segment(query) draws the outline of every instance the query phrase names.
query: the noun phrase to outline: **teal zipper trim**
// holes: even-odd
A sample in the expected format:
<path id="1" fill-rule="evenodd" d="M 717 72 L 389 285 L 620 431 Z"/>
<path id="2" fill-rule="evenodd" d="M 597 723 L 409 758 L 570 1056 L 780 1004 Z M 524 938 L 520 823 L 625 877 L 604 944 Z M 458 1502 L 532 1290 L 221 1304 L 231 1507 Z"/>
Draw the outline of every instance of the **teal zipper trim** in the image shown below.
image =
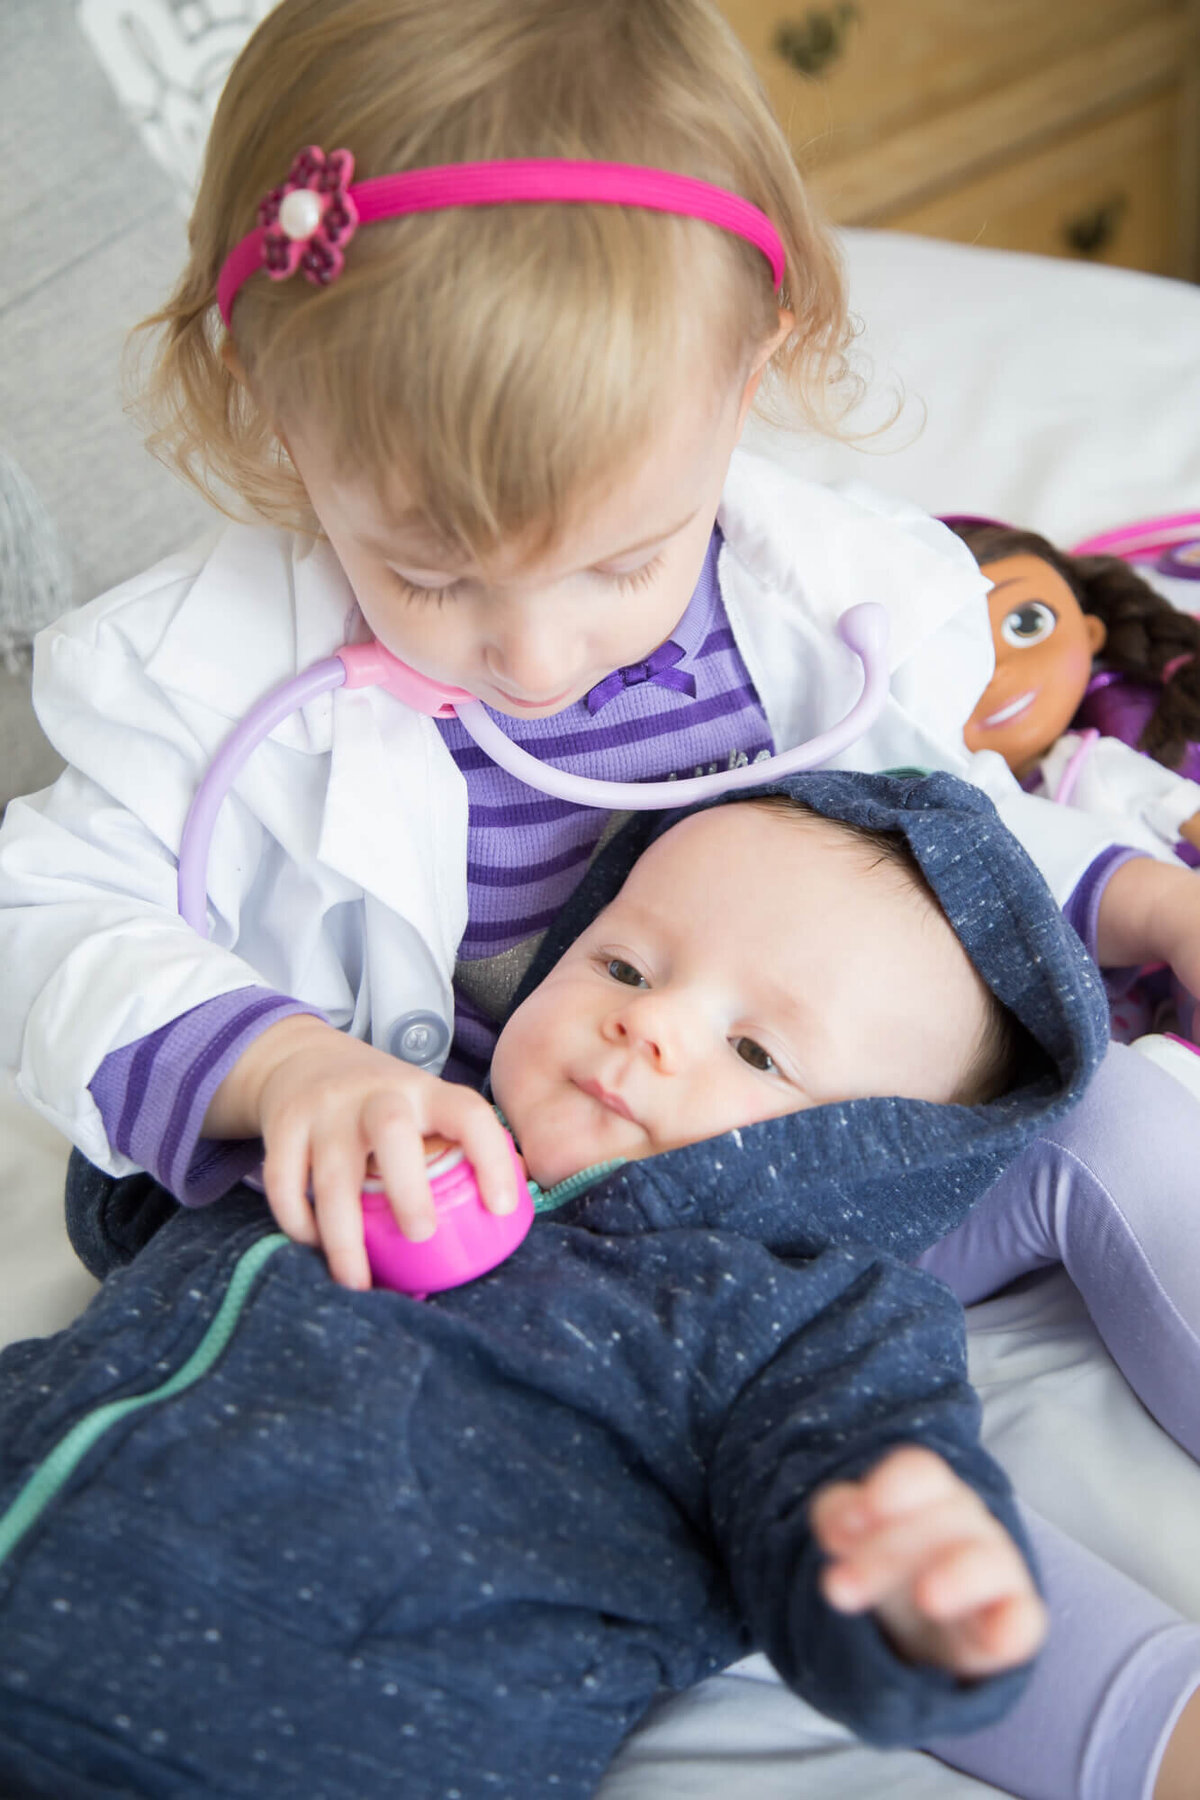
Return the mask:
<path id="1" fill-rule="evenodd" d="M 544 1190 L 533 1180 L 526 1180 L 536 1216 L 552 1211 L 589 1189 L 607 1175 L 624 1166 L 628 1159 L 616 1158 L 587 1167 Z M 499 1105 L 493 1101 L 492 1109 L 499 1123 L 512 1135 L 511 1127 Z"/>
<path id="2" fill-rule="evenodd" d="M 4 1562 L 69 1479 L 82 1459 L 110 1427 L 134 1412 L 173 1397 L 204 1377 L 226 1348 L 255 1279 L 270 1256 L 290 1240 L 276 1232 L 255 1242 L 241 1257 L 234 1268 L 224 1298 L 204 1337 L 185 1363 L 162 1385 L 143 1394 L 105 1403 L 78 1421 L 40 1464 L 0 1520 L 0 1565 Z"/>
<path id="3" fill-rule="evenodd" d="M 547 1190 L 543 1190 L 533 1181 L 528 1182 L 529 1191 L 534 1203 L 535 1213 L 539 1215 L 553 1210 L 586 1191 L 607 1175 L 624 1166 L 627 1159 L 618 1158 L 591 1166 L 564 1179 Z"/>

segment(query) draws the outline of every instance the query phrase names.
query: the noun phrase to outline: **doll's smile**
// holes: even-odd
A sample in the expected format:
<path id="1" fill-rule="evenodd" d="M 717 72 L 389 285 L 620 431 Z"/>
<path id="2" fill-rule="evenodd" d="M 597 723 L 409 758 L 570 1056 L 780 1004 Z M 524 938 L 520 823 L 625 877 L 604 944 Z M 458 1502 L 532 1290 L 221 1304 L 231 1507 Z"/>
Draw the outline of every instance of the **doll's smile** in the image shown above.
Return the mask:
<path id="1" fill-rule="evenodd" d="M 1003 707 L 978 722 L 983 729 L 993 728 L 1007 722 L 1025 712 L 1036 700 L 1039 690 L 1035 688 L 1027 691 Z"/>

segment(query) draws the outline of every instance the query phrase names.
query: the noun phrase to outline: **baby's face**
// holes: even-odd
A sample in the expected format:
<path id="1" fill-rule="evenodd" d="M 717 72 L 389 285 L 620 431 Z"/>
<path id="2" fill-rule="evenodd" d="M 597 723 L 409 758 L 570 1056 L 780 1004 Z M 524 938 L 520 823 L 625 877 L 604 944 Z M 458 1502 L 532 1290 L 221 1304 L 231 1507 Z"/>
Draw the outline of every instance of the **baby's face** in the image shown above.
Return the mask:
<path id="1" fill-rule="evenodd" d="M 505 1026 L 492 1063 L 492 1086 L 535 1179 L 545 1187 L 599 1161 L 642 1158 L 765 1119 L 834 1101 L 885 1094 L 948 1102 L 958 1091 L 986 1029 L 986 990 L 941 913 L 905 872 L 819 817 L 783 815 L 740 803 L 693 815 L 666 833 L 639 860 L 616 899 L 575 943 Z"/>

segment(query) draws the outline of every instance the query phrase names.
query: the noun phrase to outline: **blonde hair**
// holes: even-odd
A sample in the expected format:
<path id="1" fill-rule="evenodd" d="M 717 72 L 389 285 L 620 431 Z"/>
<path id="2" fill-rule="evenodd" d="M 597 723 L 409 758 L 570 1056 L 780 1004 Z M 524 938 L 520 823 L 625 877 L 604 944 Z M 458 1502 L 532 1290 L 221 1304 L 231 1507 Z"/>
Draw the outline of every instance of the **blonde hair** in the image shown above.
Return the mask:
<path id="1" fill-rule="evenodd" d="M 779 303 L 795 312 L 795 327 L 775 355 L 776 377 L 819 430 L 835 431 L 851 333 L 836 247 L 812 211 L 786 142 L 739 44 L 710 0 L 283 0 L 253 35 L 234 66 L 217 110 L 189 233 L 190 259 L 173 297 L 141 327 L 159 333 L 144 401 L 152 448 L 229 512 L 228 489 L 265 519 L 311 529 L 314 519 L 278 431 L 318 419 L 328 453 L 383 494 L 397 475 L 439 539 L 475 555 L 530 532 L 552 539 L 582 497 L 643 448 L 665 404 L 705 372 L 726 381 L 747 373 L 755 350 L 777 332 Z M 508 157 L 566 157 L 639 163 L 696 176 L 739 192 L 770 215 L 788 252 L 784 290 L 778 302 L 761 252 L 707 224 L 631 208 L 543 203 L 450 210 L 371 224 L 354 237 L 341 278 L 327 289 L 253 276 L 236 299 L 233 333 L 246 384 L 229 371 L 215 298 L 217 275 L 232 246 L 255 225 L 257 204 L 307 143 L 353 151 L 356 180 L 419 166 Z"/>

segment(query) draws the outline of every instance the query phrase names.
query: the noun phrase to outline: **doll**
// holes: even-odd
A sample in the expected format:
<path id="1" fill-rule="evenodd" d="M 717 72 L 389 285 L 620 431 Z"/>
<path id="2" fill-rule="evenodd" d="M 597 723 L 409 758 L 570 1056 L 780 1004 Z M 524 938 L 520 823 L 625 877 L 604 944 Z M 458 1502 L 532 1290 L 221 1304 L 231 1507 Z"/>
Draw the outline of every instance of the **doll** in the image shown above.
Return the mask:
<path id="1" fill-rule="evenodd" d="M 1200 620 L 1177 609 L 1128 564 L 1114 556 L 1069 557 L 1036 533 L 978 521 L 949 521 L 994 584 L 989 598 L 996 655 L 996 670 L 964 731 L 969 749 L 997 751 L 1025 786 L 1062 802 L 1118 820 L 1121 840 L 1166 861 L 1200 862 Z"/>
<path id="2" fill-rule="evenodd" d="M 994 584 L 989 599 L 996 657 L 996 671 L 963 732 L 969 749 L 998 752 L 1027 789 L 1110 819 L 1118 840 L 1161 861 L 1200 865 L 1200 620 L 1174 607 L 1118 556 L 1067 556 L 1038 534 L 980 520 L 948 520 Z M 1166 1022 L 1196 1038 L 1196 1002 L 1178 984 L 1144 969 L 1137 980 L 1111 981 L 1113 1035 L 1127 1042 Z"/>

